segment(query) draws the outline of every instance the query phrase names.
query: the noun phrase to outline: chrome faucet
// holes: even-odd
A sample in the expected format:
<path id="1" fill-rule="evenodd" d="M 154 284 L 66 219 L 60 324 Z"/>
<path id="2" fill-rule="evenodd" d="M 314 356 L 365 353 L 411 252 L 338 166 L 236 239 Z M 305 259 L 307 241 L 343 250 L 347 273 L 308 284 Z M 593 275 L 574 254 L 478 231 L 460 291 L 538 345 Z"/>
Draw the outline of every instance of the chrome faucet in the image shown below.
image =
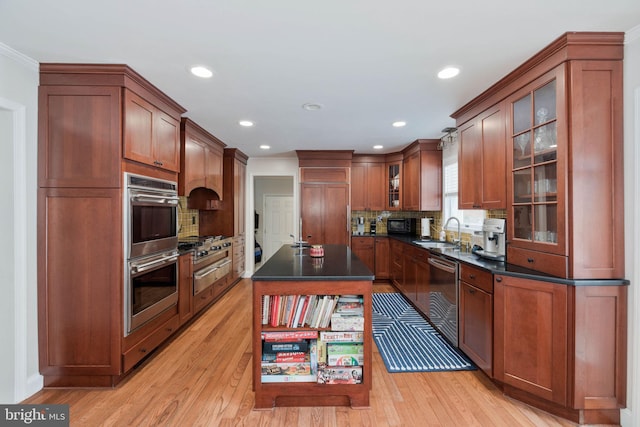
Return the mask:
<path id="1" fill-rule="evenodd" d="M 451 220 L 455 220 L 457 223 L 457 239 L 452 242 L 459 246 L 461 245 L 461 234 L 460 223 L 459 219 L 453 216 L 449 218 L 448 218 L 443 227 L 443 229 L 446 234 L 446 229 L 448 225 Z"/>

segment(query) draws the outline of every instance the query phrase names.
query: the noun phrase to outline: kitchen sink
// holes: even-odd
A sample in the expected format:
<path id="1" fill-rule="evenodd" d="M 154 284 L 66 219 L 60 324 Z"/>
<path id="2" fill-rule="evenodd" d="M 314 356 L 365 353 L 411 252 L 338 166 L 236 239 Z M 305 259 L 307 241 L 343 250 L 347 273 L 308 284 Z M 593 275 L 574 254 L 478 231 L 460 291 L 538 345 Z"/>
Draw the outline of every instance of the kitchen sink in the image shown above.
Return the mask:
<path id="1" fill-rule="evenodd" d="M 454 248 L 459 247 L 455 244 L 450 242 L 434 241 L 428 241 L 414 240 L 413 243 L 421 246 L 428 249 L 431 248 L 443 249 Z"/>

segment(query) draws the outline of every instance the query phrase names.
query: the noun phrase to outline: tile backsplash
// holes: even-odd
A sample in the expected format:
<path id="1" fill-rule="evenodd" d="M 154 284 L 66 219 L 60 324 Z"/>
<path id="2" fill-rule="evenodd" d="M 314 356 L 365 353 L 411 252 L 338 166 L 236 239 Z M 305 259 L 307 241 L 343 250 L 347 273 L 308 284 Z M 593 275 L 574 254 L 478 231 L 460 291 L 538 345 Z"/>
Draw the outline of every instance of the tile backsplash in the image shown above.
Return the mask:
<path id="1" fill-rule="evenodd" d="M 351 211 L 351 228 L 353 233 L 357 233 L 357 217 L 364 217 L 365 220 L 364 229 L 365 234 L 370 232 L 370 222 L 376 219 L 376 232 L 379 234 L 387 234 L 386 223 L 386 218 L 423 218 L 425 217 L 432 218 L 431 225 L 431 238 L 437 239 L 444 222 L 441 211 L 392 211 Z M 463 246 L 483 243 L 482 232 L 469 233 L 461 232 L 461 242 Z M 501 218 L 505 219 L 507 215 L 506 210 L 500 209 L 496 210 L 487 210 L 487 218 Z M 447 240 L 451 240 L 457 237 L 455 232 L 447 231 Z"/>
<path id="2" fill-rule="evenodd" d="M 178 236 L 179 240 L 191 236 L 199 236 L 199 211 L 196 209 L 187 209 L 187 198 L 182 195 L 179 199 L 179 208 L 178 213 L 179 227 Z"/>

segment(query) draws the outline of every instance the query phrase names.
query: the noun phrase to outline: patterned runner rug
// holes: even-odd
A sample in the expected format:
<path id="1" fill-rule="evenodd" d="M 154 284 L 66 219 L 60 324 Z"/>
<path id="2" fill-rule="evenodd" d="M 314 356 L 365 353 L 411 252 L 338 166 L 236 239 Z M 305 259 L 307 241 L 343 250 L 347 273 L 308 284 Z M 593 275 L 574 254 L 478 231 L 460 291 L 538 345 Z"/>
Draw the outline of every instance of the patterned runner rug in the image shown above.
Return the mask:
<path id="1" fill-rule="evenodd" d="M 392 373 L 399 372 L 420 372 L 439 371 L 476 370 L 475 365 L 463 354 L 457 349 L 452 346 L 398 293 L 373 293 L 373 317 L 372 321 L 373 337 L 388 371 Z"/>

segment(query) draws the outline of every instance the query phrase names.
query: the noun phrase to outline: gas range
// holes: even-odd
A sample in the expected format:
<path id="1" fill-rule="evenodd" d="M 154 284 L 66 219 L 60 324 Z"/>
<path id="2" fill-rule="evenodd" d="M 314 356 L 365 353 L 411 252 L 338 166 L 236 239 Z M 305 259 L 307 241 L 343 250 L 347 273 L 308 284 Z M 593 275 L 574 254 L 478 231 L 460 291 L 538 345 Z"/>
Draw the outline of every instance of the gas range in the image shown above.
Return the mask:
<path id="1" fill-rule="evenodd" d="M 229 251 L 232 245 L 232 238 L 221 236 L 190 236 L 179 241 L 178 249 L 181 251 L 193 250 L 194 255 L 193 258 L 194 264 L 203 264 L 211 258 L 221 258 L 219 255 L 227 256 L 226 252 Z"/>

